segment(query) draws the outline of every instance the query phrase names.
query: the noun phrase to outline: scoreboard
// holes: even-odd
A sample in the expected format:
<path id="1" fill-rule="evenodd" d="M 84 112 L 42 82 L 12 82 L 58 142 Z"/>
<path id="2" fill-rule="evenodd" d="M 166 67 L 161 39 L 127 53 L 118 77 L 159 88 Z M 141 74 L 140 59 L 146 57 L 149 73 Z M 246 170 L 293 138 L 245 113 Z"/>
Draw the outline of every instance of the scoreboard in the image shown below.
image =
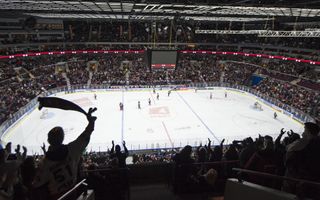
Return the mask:
<path id="1" fill-rule="evenodd" d="M 177 62 L 177 56 L 178 54 L 176 50 L 152 50 L 151 53 L 151 69 L 175 69 Z"/>

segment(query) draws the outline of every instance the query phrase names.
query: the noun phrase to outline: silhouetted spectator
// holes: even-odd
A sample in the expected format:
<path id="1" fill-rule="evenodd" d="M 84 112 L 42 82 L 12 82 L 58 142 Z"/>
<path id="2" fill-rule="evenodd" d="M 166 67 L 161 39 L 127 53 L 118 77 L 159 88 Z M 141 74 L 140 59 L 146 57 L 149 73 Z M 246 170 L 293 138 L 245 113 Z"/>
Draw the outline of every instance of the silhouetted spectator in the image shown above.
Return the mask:
<path id="1" fill-rule="evenodd" d="M 226 139 L 223 139 L 220 144 L 220 146 L 215 146 L 212 152 L 211 153 L 209 160 L 209 161 L 214 162 L 221 161 L 223 156 L 223 144 L 225 140 Z"/>
<path id="2" fill-rule="evenodd" d="M 92 116 L 94 109 L 90 108 L 87 115 L 88 125 L 78 138 L 66 145 L 63 144 L 64 136 L 64 132 L 62 127 L 55 127 L 49 131 L 48 136 L 48 142 L 50 145 L 45 155 L 44 159 L 40 165 L 39 170 L 35 178 L 34 185 L 35 188 L 41 188 L 50 193 L 48 198 L 55 199 L 61 196 L 65 192 L 70 189 L 75 185 L 77 180 L 78 165 L 81 156 L 84 151 L 90 140 L 91 135 L 94 130 L 94 126 L 96 117 Z"/>
<path id="3" fill-rule="evenodd" d="M 227 161 L 234 161 L 239 160 L 239 156 L 237 151 L 235 145 L 231 144 L 230 145 L 228 149 L 225 153 L 224 155 L 224 159 Z M 238 163 L 227 163 L 225 164 L 226 168 L 226 176 L 229 177 L 233 177 L 235 175 L 235 171 L 234 171 L 231 169 L 238 166 Z"/>
<path id="4" fill-rule="evenodd" d="M 191 157 L 192 151 L 192 147 L 189 145 L 187 145 L 178 153 L 173 157 L 173 161 L 175 162 L 174 173 L 174 185 L 175 189 L 177 192 L 190 190 L 190 188 L 192 188 L 194 184 L 194 180 L 192 178 L 196 173 L 196 169 L 194 165 L 192 164 L 196 161 Z"/>
<path id="5" fill-rule="evenodd" d="M 311 180 L 320 182 L 320 172 L 319 174 L 320 162 L 319 156 L 318 154 L 320 149 L 320 145 L 319 134 L 320 128 L 316 123 L 307 122 L 305 124 L 304 131 L 302 135 L 302 138 L 295 141 L 287 146 L 287 150 L 285 163 L 286 169 L 286 176 L 293 178 Z M 284 181 L 283 190 L 288 192 L 295 193 L 301 191 L 302 189 L 299 184 L 294 182 Z"/>
<path id="6" fill-rule="evenodd" d="M 240 152 L 239 155 L 239 161 L 240 167 L 244 167 L 247 162 L 255 152 L 256 150 L 253 139 L 250 137 L 243 140 L 243 147 Z"/>
<path id="7" fill-rule="evenodd" d="M 19 177 L 18 175 L 19 169 L 22 163 L 26 156 L 27 150 L 24 146 L 22 155 L 20 152 L 20 145 L 17 145 L 17 147 L 15 150 L 15 160 L 7 160 L 8 157 L 11 152 L 11 143 L 7 143 L 5 150 L 1 146 L 0 153 L 0 199 L 8 200 L 14 198 L 15 196 L 15 187 L 19 182 Z"/>
<path id="8" fill-rule="evenodd" d="M 268 136 L 264 136 L 266 137 L 263 137 L 263 148 L 254 153 L 248 162 L 246 163 L 245 168 L 248 169 L 261 172 L 276 174 L 277 172 L 277 156 L 274 150 L 274 145 L 272 137 Z M 274 184 L 269 182 L 270 179 L 266 179 L 256 176 L 252 175 L 250 179 L 251 180 L 256 183 L 266 185 Z"/>
<path id="9" fill-rule="evenodd" d="M 129 153 L 124 140 L 122 144 L 123 144 L 124 152 L 121 152 L 121 148 L 120 145 L 118 145 L 114 146 L 114 141 L 112 141 L 112 147 L 110 153 L 110 158 L 117 158 L 118 162 L 120 168 L 126 167 L 126 158 L 128 157 Z"/>
<path id="10" fill-rule="evenodd" d="M 35 164 L 34 157 L 30 156 L 28 156 L 22 164 L 21 167 L 21 172 L 22 184 L 28 188 L 28 189 L 32 189 L 32 185 L 34 178 L 36 174 L 36 168 Z"/>

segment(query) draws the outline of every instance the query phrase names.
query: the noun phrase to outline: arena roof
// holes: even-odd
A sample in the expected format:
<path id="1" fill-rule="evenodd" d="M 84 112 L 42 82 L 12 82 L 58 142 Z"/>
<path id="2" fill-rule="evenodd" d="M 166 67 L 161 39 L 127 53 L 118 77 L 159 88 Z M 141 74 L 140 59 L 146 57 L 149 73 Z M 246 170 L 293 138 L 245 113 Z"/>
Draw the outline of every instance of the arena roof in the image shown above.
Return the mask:
<path id="1" fill-rule="evenodd" d="M 308 1 L 308 3 L 301 4 L 297 0 L 290 4 L 285 0 L 281 1 L 283 5 L 275 4 L 264 5 L 253 3 L 257 1 L 242 0 L 244 1 L 222 1 L 226 3 L 207 4 L 190 3 L 141 3 L 136 1 L 132 2 L 92 0 L 68 0 L 64 1 L 60 0 L 0 0 L 0 10 L 3 12 L 16 12 L 34 16 L 49 18 L 81 18 L 85 19 L 89 18 L 104 19 L 157 19 L 161 20 L 166 19 L 170 19 L 177 17 L 183 20 L 214 21 L 232 21 L 238 19 L 238 21 L 261 21 L 270 19 L 270 17 L 300 17 L 309 18 L 320 17 L 320 8 L 317 3 L 319 1 Z"/>

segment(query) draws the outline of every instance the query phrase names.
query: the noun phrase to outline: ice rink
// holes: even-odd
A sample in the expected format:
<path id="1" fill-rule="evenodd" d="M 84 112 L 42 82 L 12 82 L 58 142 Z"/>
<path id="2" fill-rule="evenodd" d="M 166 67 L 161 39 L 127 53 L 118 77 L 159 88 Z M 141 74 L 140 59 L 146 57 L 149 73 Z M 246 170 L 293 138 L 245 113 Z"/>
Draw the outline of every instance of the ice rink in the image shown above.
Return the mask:
<path id="1" fill-rule="evenodd" d="M 262 103 L 263 111 L 253 109 L 255 97 L 234 91 L 227 91 L 227 99 L 223 88 L 213 90 L 200 90 L 196 92 L 194 90 L 172 91 L 168 98 L 168 90 L 156 91 L 160 97 L 158 101 L 152 90 L 130 91 L 107 91 L 83 92 L 68 94 L 59 94 L 55 96 L 70 100 L 87 110 L 91 107 L 97 107 L 98 109 L 95 114 L 97 118 L 96 125 L 89 144 L 87 150 L 104 151 L 111 147 L 112 140 L 118 143 L 125 139 L 129 150 L 142 149 L 179 147 L 189 144 L 193 146 L 206 143 L 209 137 L 215 145 L 225 138 L 227 143 L 250 136 L 258 138 L 258 134 L 265 135 L 277 136 L 281 128 L 290 129 L 301 134 L 303 130 L 303 125 L 285 115 L 278 113 L 278 119 L 273 118 L 274 109 Z M 36 109 L 26 116 L 1 137 L 6 142 L 12 141 L 13 145 L 19 144 L 27 146 L 30 153 L 40 153 L 40 147 L 47 139 L 47 134 L 52 127 L 61 126 L 65 129 L 65 143 L 72 141 L 86 128 L 87 121 L 84 115 L 80 113 L 49 108 L 45 119 L 40 119 L 42 112 Z M 120 111 L 119 106 L 120 101 L 124 103 L 124 111 Z M 138 109 L 138 101 L 141 101 L 141 109 Z M 214 98 L 209 99 L 211 92 Z M 151 101 L 150 107 L 148 103 L 149 97 Z M 94 93 L 98 95 L 94 100 Z"/>

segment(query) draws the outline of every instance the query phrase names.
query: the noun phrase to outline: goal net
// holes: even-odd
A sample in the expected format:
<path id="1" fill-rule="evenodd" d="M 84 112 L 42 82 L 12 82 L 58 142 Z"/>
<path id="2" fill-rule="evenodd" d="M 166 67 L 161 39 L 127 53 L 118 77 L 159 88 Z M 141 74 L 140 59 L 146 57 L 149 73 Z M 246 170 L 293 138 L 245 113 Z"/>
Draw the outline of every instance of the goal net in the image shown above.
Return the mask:
<path id="1" fill-rule="evenodd" d="M 254 109 L 262 111 L 263 109 L 262 110 L 262 106 L 259 102 L 255 102 L 253 106 Z"/>
<path id="2" fill-rule="evenodd" d="M 40 117 L 40 119 L 46 119 L 48 116 L 48 109 L 44 109 L 41 114 Z"/>

